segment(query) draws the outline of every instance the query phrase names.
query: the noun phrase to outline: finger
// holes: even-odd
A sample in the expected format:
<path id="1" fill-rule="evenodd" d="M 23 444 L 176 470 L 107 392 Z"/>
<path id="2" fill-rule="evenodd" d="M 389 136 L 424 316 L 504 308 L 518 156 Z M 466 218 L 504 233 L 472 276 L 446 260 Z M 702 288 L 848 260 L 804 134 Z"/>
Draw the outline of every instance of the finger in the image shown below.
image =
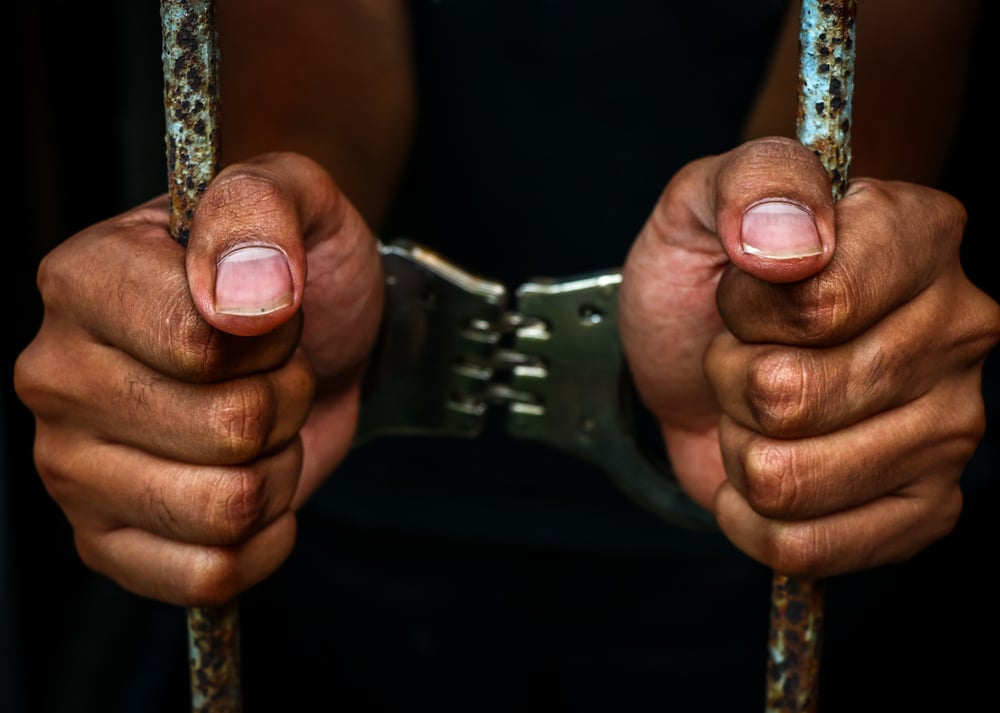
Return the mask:
<path id="1" fill-rule="evenodd" d="M 995 339 L 997 306 L 958 273 L 938 281 L 915 299 L 877 323 L 868 332 L 837 347 L 825 349 L 787 347 L 773 344 L 744 344 L 727 332 L 715 339 L 706 354 L 705 367 L 723 411 L 741 425 L 771 437 L 788 438 L 824 434 L 862 420 L 877 413 L 910 403 L 928 392 L 940 379 L 979 363 Z"/>
<path id="2" fill-rule="evenodd" d="M 949 533 L 957 522 L 962 506 L 962 491 L 950 481 L 946 483 L 929 477 L 907 489 L 868 503 L 861 507 L 836 513 L 822 518 L 794 521 L 769 519 L 753 510 L 738 492 L 728 483 L 718 490 L 715 505 L 716 518 L 724 534 L 744 553 L 780 573 L 814 579 L 905 561 Z"/>
<path id="3" fill-rule="evenodd" d="M 729 483 L 754 511 L 765 517 L 786 520 L 815 518 L 862 505 L 925 477 L 956 481 L 983 434 L 984 420 L 978 375 L 974 370 L 944 382 L 922 398 L 902 408 L 886 411 L 848 428 L 823 436 L 798 439 L 770 439 L 723 418 L 720 424 L 720 442 Z"/>
<path id="4" fill-rule="evenodd" d="M 958 245 L 967 218 L 963 207 L 954 198 L 930 189 L 898 183 L 856 180 L 836 206 L 837 232 L 836 253 L 818 278 L 787 284 L 770 284 L 737 270 L 728 270 L 720 281 L 718 293 L 719 310 L 727 327 L 742 341 L 826 345 L 840 343 L 866 329 L 894 309 L 916 297 L 947 270 L 957 271 Z"/>
<path id="5" fill-rule="evenodd" d="M 297 154 L 277 153 L 225 168 L 203 193 L 193 220 L 187 256 L 187 271 L 193 297 L 202 315 L 213 325 L 229 333 L 248 335 L 265 333 L 288 319 L 302 304 L 307 278 L 306 252 L 325 240 L 334 242 L 341 263 L 338 268 L 349 272 L 360 258 L 356 253 L 373 242 L 370 233 L 323 167 Z"/>
<path id="6" fill-rule="evenodd" d="M 212 547 L 172 541 L 144 531 L 124 527 L 108 531 L 92 530 L 76 530 L 76 546 L 82 560 L 89 568 L 112 579 L 126 589 L 138 595 L 181 606 L 220 606 L 264 579 L 280 566 L 291 552 L 295 541 L 296 528 L 294 514 L 287 512 L 241 545 L 229 547 Z"/>
<path id="7" fill-rule="evenodd" d="M 670 181 L 626 259 L 620 296 L 619 321 L 623 342 L 636 383 L 646 403 L 656 414 L 682 413 L 685 427 L 705 427 L 715 420 L 715 408 L 706 397 L 709 386 L 701 365 L 703 352 L 724 327 L 716 302 L 719 279 L 731 262 L 759 277 L 780 281 L 799 278 L 822 269 L 833 252 L 833 214 L 829 180 L 816 157 L 793 140 L 769 139 L 750 143 L 723 155 L 697 160 L 683 167 Z M 747 249 L 741 236 L 746 212 L 748 237 L 756 242 Z M 779 233 L 778 245 L 768 248 L 763 241 L 769 233 Z M 810 248 L 792 247 L 798 230 Z M 671 378 L 664 378 L 661 364 L 671 364 Z M 793 225 L 780 228 L 782 217 Z"/>
<path id="8" fill-rule="evenodd" d="M 20 376 L 21 387 L 38 416 L 85 431 L 110 442 L 132 446 L 162 457 L 199 464 L 230 464 L 251 460 L 286 444 L 306 422 L 313 394 L 314 380 L 306 359 L 298 353 L 276 370 L 209 384 L 193 384 L 166 378 L 115 349 L 97 344 L 77 341 L 71 343 L 71 351 L 39 350 L 26 365 L 25 373 Z M 73 378 L 54 382 L 45 380 L 48 374 L 56 373 L 69 358 L 77 370 Z"/>
<path id="9" fill-rule="evenodd" d="M 297 486 L 302 462 L 302 443 L 297 439 L 276 453 L 245 464 L 229 466 L 196 466 L 160 458 L 120 445 L 95 441 L 77 432 L 70 434 L 43 426 L 39 430 L 37 467 L 49 493 L 77 528 L 113 529 L 125 526 L 140 529 L 175 541 L 209 545 L 227 545 L 241 542 L 271 522 L 289 507 Z"/>
<path id="10" fill-rule="evenodd" d="M 784 283 L 803 279 L 819 272 L 832 258 L 835 241 L 833 203 L 829 178 L 815 154 L 796 141 L 780 138 L 769 138 L 745 144 L 726 155 L 716 178 L 714 196 L 715 218 L 718 237 L 734 265 L 747 275 L 770 282 Z"/>
<path id="11" fill-rule="evenodd" d="M 251 340 L 230 336 L 212 328 L 202 319 L 191 301 L 184 271 L 184 250 L 167 233 L 168 214 L 166 197 L 161 197 L 121 216 L 98 225 L 65 241 L 42 261 L 38 273 L 39 287 L 45 301 L 46 317 L 33 346 L 39 349 L 63 349 L 81 339 L 115 346 L 155 370 L 179 378 L 197 381 L 210 381 L 267 368 L 290 357 L 302 325 L 295 319 L 271 333 Z"/>

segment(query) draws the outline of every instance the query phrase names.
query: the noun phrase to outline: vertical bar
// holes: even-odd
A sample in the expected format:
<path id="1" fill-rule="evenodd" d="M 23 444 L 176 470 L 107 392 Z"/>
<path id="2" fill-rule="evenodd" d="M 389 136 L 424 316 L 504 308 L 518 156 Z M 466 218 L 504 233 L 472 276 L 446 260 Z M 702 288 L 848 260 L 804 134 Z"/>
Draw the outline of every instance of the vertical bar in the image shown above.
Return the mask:
<path id="1" fill-rule="evenodd" d="M 839 201 L 846 189 L 851 153 L 850 149 L 855 53 L 856 0 L 802 0 L 800 38 L 799 99 L 797 121 L 797 139 L 816 153 L 831 178 L 833 199 Z M 824 582 L 791 577 L 775 572 L 772 583 L 766 713 L 815 713 L 817 709 L 824 608 Z"/>
<path id="2" fill-rule="evenodd" d="M 215 25 L 215 0 L 160 0 L 163 38 L 164 105 L 166 117 L 166 153 L 168 173 L 168 190 L 171 204 L 170 229 L 176 240 L 186 247 L 192 217 L 198 198 L 218 170 L 219 124 L 218 46 Z"/>
<path id="3" fill-rule="evenodd" d="M 811 581 L 775 573 L 773 577 L 770 619 L 769 654 L 767 669 L 767 713 L 815 713 L 817 709 L 824 606 L 824 590 L 822 581 Z"/>
<path id="4" fill-rule="evenodd" d="M 839 200 L 845 192 L 851 155 L 850 135 L 853 112 L 856 18 L 856 0 L 803 0 L 801 14 L 800 45 L 799 98 L 797 121 L 797 139 L 815 152 L 831 177 L 834 200 Z"/>
<path id="5" fill-rule="evenodd" d="M 199 197 L 219 169 L 219 116 L 218 52 L 214 0 L 161 0 L 160 9 L 162 24 L 166 156 L 170 205 L 170 232 L 179 243 L 187 246 L 192 216 Z M 242 709 L 240 645 L 238 604 L 235 600 L 219 608 L 188 608 L 187 619 L 190 649 L 189 660 L 192 710 L 196 713 L 239 713 Z"/>
<path id="6" fill-rule="evenodd" d="M 238 601 L 234 600 L 220 608 L 191 608 L 187 609 L 189 642 L 189 665 L 192 713 L 240 713 L 242 708 L 241 672 Z"/>

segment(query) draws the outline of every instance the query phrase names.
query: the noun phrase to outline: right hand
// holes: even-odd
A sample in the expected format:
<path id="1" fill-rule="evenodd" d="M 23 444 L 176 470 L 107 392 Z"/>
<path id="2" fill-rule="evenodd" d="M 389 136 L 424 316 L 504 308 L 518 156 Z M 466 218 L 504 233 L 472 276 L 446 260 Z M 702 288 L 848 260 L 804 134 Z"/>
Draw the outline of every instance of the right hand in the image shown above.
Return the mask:
<path id="1" fill-rule="evenodd" d="M 383 277 L 375 236 L 324 170 L 313 161 L 288 153 L 267 155 L 222 170 L 200 198 L 186 250 L 169 236 L 166 196 L 79 232 L 45 257 L 37 275 L 46 313 L 37 336 L 19 357 L 15 369 L 16 393 L 36 418 L 35 463 L 44 484 L 73 527 L 76 546 L 84 564 L 136 594 L 183 606 L 220 605 L 272 573 L 290 553 L 295 539 L 295 511 L 350 449 L 356 424 L 362 373 L 382 319 Z"/>

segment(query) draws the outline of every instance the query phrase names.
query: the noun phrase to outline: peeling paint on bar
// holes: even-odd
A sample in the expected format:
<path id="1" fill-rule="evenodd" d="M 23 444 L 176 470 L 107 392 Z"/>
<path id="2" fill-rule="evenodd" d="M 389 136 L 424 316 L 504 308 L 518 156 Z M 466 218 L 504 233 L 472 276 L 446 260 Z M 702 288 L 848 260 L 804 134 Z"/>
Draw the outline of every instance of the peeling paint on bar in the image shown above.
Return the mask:
<path id="1" fill-rule="evenodd" d="M 767 689 L 767 713 L 812 713 L 817 710 L 821 644 L 824 607 L 823 585 L 822 581 L 809 581 L 777 574 L 773 578 L 772 590 Z"/>

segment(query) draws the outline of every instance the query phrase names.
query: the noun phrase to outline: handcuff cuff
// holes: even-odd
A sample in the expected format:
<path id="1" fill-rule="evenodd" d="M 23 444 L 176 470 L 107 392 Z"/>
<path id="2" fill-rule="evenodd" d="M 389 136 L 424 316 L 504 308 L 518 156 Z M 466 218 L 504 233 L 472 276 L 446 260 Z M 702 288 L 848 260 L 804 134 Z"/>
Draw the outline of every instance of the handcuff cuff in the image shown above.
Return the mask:
<path id="1" fill-rule="evenodd" d="M 519 285 L 512 296 L 503 284 L 468 273 L 426 247 L 408 239 L 379 244 L 385 277 L 386 299 L 378 343 L 368 364 L 354 448 L 383 435 L 416 435 L 472 439 L 481 433 L 490 407 L 506 408 L 505 431 L 514 438 L 538 442 L 600 468 L 631 499 L 666 522 L 708 531 L 717 527 L 711 514 L 693 502 L 680 487 L 666 458 L 641 446 L 635 429 L 640 408 L 618 335 L 617 298 L 622 279 L 621 270 L 587 273 L 563 279 L 538 279 Z"/>

